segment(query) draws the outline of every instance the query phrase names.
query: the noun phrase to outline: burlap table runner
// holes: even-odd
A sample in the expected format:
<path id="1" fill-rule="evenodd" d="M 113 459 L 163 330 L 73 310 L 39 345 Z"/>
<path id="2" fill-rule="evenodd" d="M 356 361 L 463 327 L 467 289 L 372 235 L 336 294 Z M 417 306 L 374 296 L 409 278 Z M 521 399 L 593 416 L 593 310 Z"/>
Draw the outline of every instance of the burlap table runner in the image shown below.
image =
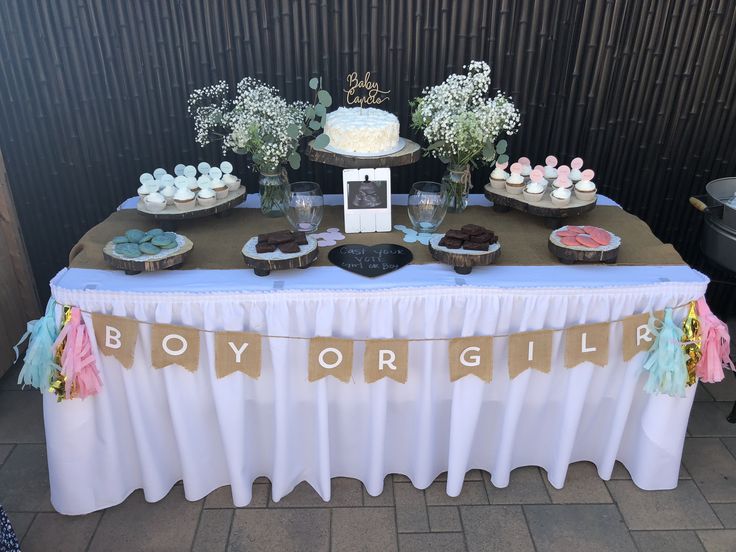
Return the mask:
<path id="1" fill-rule="evenodd" d="M 176 231 L 188 237 L 195 244 L 181 269 L 236 269 L 245 268 L 241 252 L 243 244 L 251 237 L 258 234 L 287 228 L 288 224 L 284 218 L 274 219 L 263 217 L 258 209 L 233 209 L 226 218 L 211 217 L 178 222 Z M 557 258 L 549 252 L 547 242 L 551 230 L 545 226 L 542 218 L 515 211 L 497 213 L 488 207 L 473 206 L 458 214 L 449 213 L 438 232 L 472 223 L 487 227 L 497 233 L 502 249 L 498 265 L 534 266 L 559 264 Z M 612 206 L 599 206 L 592 211 L 571 220 L 571 224 L 600 226 L 620 236 L 622 240 L 617 265 L 668 265 L 685 264 L 671 245 L 660 242 L 644 222 L 620 208 Z M 132 228 L 146 230 L 157 226 L 155 220 L 135 210 L 120 210 L 86 233 L 71 251 L 69 262 L 71 268 L 110 269 L 102 255 L 103 246 L 113 238 Z M 427 246 L 419 243 L 404 243 L 404 233 L 395 230 L 388 233 L 348 234 L 346 239 L 336 245 L 355 243 L 369 245 L 392 243 L 404 245 L 413 252 L 415 265 L 436 262 L 431 258 Z M 320 230 L 344 227 L 342 206 L 326 207 Z M 410 228 L 406 206 L 393 206 L 393 225 L 402 224 Z M 326 253 L 333 247 L 322 247 L 315 266 L 330 266 Z"/>

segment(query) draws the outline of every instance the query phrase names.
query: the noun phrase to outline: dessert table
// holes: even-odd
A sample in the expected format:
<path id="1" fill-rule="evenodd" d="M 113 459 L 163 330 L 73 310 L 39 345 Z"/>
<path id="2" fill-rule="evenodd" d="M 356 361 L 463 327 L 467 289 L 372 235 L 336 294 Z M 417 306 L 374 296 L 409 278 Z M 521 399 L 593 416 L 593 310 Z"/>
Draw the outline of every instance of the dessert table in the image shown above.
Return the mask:
<path id="1" fill-rule="evenodd" d="M 94 353 L 104 386 L 97 397 L 57 403 L 53 395 L 43 394 L 52 505 L 63 514 L 82 514 L 121 503 L 134 490 L 142 488 L 148 501 L 160 500 L 182 479 L 186 498 L 196 501 L 221 486 L 230 485 L 236 507 L 250 503 L 253 481 L 260 476 L 269 477 L 276 502 L 305 480 L 327 501 L 332 477 L 359 478 L 371 495 L 381 494 L 386 474 L 405 473 L 417 488 L 425 488 L 446 470 L 448 495 L 460 494 L 466 470 L 487 469 L 495 486 L 507 487 L 512 469 L 528 465 L 543 467 L 552 486 L 562 488 L 570 462 L 593 461 L 601 478 L 609 480 L 616 460 L 622 462 L 641 489 L 673 489 L 677 484 L 682 448 L 695 387 L 689 387 L 684 398 L 645 394 L 641 354 L 626 363 L 619 348 L 610 347 L 608 366 L 564 368 L 559 335 L 555 334 L 551 373 L 527 370 L 511 380 L 504 369 L 506 346 L 504 337 L 494 339 L 494 375 L 490 384 L 469 376 L 450 383 L 447 372 L 447 338 L 563 328 L 575 324 L 605 322 L 686 304 L 703 296 L 709 279 L 681 262 L 655 265 L 502 265 L 477 268 L 462 277 L 439 263 L 413 264 L 371 280 L 330 265 L 283 271 L 259 278 L 246 268 L 197 268 L 126 276 L 123 272 L 75 266 L 75 259 L 50 282 L 57 303 L 79 306 L 87 323 L 91 312 L 130 317 L 146 322 L 175 323 L 207 330 L 251 331 L 277 336 L 441 339 L 412 342 L 408 380 L 404 385 L 386 378 L 366 385 L 357 360 L 349 384 L 329 377 L 311 383 L 306 378 L 307 341 L 263 338 L 263 370 L 258 380 L 238 374 L 219 380 L 214 371 L 214 335 L 203 333 L 198 370 L 192 372 L 173 366 L 155 371 L 150 365 L 150 335 L 140 332 L 132 368 L 124 370 L 115 359 Z M 488 209 L 488 227 L 500 227 L 511 213 L 497 214 Z M 403 244 L 400 231 L 382 235 L 383 243 Z M 491 206 L 482 195 L 472 195 L 470 205 Z M 242 209 L 258 208 L 258 196 L 249 196 Z M 326 196 L 326 204 L 339 205 L 343 196 Z M 217 246 L 216 241 L 195 244 L 194 250 Z M 135 207 L 135 198 L 121 205 L 121 212 Z M 406 196 L 393 196 L 394 205 L 406 204 Z M 216 230 L 218 219 L 202 221 Z M 599 196 L 599 206 L 616 204 Z M 361 344 L 357 341 L 355 358 L 361 359 Z M 339 244 L 359 241 L 354 234 Z"/>

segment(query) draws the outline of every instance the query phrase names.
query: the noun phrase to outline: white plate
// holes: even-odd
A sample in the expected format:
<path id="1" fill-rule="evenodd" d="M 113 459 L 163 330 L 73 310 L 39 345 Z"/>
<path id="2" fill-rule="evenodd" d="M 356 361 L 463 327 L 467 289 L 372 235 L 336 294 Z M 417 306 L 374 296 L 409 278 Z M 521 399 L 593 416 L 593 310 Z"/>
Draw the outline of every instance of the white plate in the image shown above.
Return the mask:
<path id="1" fill-rule="evenodd" d="M 490 245 L 487 251 L 477 251 L 458 248 L 460 249 L 452 249 L 439 245 L 439 241 L 444 237 L 444 234 L 439 234 L 430 239 L 430 244 L 433 249 L 453 254 L 471 255 L 479 255 L 491 253 L 501 248 L 499 241 Z"/>
<path id="2" fill-rule="evenodd" d="M 249 258 L 272 261 L 279 260 L 285 260 L 300 257 L 312 251 L 317 248 L 317 239 L 311 236 L 307 235 L 308 244 L 299 246 L 300 251 L 296 253 L 283 253 L 277 247 L 276 251 L 268 253 L 258 253 L 256 250 L 256 245 L 258 241 L 258 237 L 254 236 L 247 241 L 243 247 L 241 252 Z"/>
<path id="3" fill-rule="evenodd" d="M 111 250 L 107 252 L 111 256 L 117 259 L 125 261 L 143 262 L 150 261 L 156 261 L 161 260 L 178 253 L 185 243 L 185 237 L 182 235 L 176 234 L 176 240 L 177 244 L 174 248 L 166 249 L 162 249 L 159 253 L 151 255 L 143 254 L 134 258 L 124 256 L 115 252 L 113 242 L 111 241 L 106 244 L 106 248 L 112 244 Z"/>
<path id="4" fill-rule="evenodd" d="M 591 248 L 580 245 L 576 246 L 570 246 L 563 243 L 559 237 L 555 235 L 557 231 L 563 230 L 567 230 L 568 224 L 553 231 L 550 235 L 550 241 L 556 245 L 563 248 L 578 251 L 589 252 L 593 251 L 594 252 L 609 251 L 620 247 L 621 243 L 621 238 L 609 231 L 603 228 L 600 229 L 606 231 L 611 235 L 611 241 L 608 245 Z"/>
<path id="5" fill-rule="evenodd" d="M 372 158 L 386 156 L 399 152 L 405 148 L 406 144 L 406 140 L 404 138 L 400 138 L 394 147 L 384 150 L 376 152 L 357 152 L 344 150 L 328 145 L 323 149 L 330 152 L 348 156 L 366 158 Z"/>

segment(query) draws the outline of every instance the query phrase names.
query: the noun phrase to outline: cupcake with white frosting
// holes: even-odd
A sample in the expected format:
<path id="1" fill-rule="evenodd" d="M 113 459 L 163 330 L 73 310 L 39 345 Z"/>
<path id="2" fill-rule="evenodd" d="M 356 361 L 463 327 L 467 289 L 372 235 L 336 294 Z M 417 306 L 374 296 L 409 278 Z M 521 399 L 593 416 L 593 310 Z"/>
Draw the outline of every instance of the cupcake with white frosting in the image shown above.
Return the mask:
<path id="1" fill-rule="evenodd" d="M 210 186 L 215 193 L 218 200 L 227 198 L 228 193 L 228 189 L 225 183 L 220 179 L 215 179 L 211 181 Z"/>
<path id="2" fill-rule="evenodd" d="M 508 162 L 504 163 L 500 163 L 496 162 L 494 170 L 490 173 L 490 184 L 492 188 L 497 189 L 504 189 L 506 181 L 509 177 L 509 173 L 505 170 L 508 165 Z"/>
<path id="3" fill-rule="evenodd" d="M 597 193 L 597 188 L 595 184 L 592 180 L 594 177 L 594 171 L 587 169 L 581 173 L 582 179 L 576 183 L 574 189 L 576 198 L 582 201 L 592 201 L 596 199 Z"/>
<path id="4" fill-rule="evenodd" d="M 530 160 L 528 157 L 520 157 L 518 162 L 521 166 L 521 175 L 524 179 L 527 183 L 530 179 L 530 175 L 533 169 L 532 168 Z"/>
<path id="5" fill-rule="evenodd" d="M 194 207 L 195 203 L 195 193 L 188 189 L 178 189 L 174 196 L 174 203 L 179 210 L 186 211 L 190 210 Z"/>
<path id="6" fill-rule="evenodd" d="M 545 188 L 541 182 L 543 179 L 543 172 L 535 169 L 530 174 L 530 183 L 526 185 L 523 191 L 523 196 L 526 201 L 531 202 L 540 202 L 544 194 Z"/>
<path id="7" fill-rule="evenodd" d="M 169 184 L 162 189 L 160 193 L 165 198 L 167 205 L 174 205 L 174 196 L 177 190 L 176 186 Z"/>
<path id="8" fill-rule="evenodd" d="M 567 166 L 563 165 L 558 168 L 557 173 L 557 177 L 552 183 L 553 188 L 572 188 L 572 183 L 569 178 L 570 169 Z"/>
<path id="9" fill-rule="evenodd" d="M 519 163 L 513 163 L 510 168 L 511 173 L 505 184 L 506 191 L 510 194 L 517 195 L 521 195 L 525 184 L 523 176 L 521 175 L 522 167 Z"/>
<path id="10" fill-rule="evenodd" d="M 137 190 L 138 194 L 141 199 L 145 200 L 148 195 L 159 191 L 159 185 L 155 180 L 151 180 L 146 182 L 140 186 Z"/>
<path id="11" fill-rule="evenodd" d="M 556 166 L 557 168 L 558 161 L 556 157 L 552 155 L 550 155 L 545 158 L 544 177 L 550 183 L 554 181 L 557 177 L 558 172 Z"/>
<path id="12" fill-rule="evenodd" d="M 143 200 L 147 210 L 151 212 L 157 213 L 163 211 L 166 207 L 166 199 L 161 193 L 157 192 L 152 192 L 146 196 L 144 200 Z"/>
<path id="13" fill-rule="evenodd" d="M 574 184 L 582 180 L 582 174 L 581 169 L 583 165 L 583 158 L 577 157 L 570 162 L 571 170 L 569 175 Z"/>
<path id="14" fill-rule="evenodd" d="M 197 194 L 197 203 L 204 207 L 208 207 L 214 205 L 216 201 L 216 195 L 213 189 L 209 188 L 205 188 L 200 190 Z"/>
<path id="15" fill-rule="evenodd" d="M 559 207 L 563 207 L 567 206 L 570 202 L 571 198 L 571 190 L 568 188 L 557 188 L 552 191 L 550 197 L 551 201 L 554 206 Z"/>
<path id="16" fill-rule="evenodd" d="M 230 192 L 238 190 L 241 184 L 241 179 L 231 174 L 223 174 L 222 180 L 225 184 L 227 188 Z"/>

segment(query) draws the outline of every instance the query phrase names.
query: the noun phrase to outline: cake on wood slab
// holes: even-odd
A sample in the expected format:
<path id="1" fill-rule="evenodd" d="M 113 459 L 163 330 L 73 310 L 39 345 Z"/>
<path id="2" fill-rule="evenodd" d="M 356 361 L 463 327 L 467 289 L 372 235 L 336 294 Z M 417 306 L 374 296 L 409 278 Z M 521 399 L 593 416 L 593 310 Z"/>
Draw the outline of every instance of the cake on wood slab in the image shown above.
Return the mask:
<path id="1" fill-rule="evenodd" d="M 341 107 L 327 115 L 323 132 L 330 138 L 330 147 L 341 151 L 357 153 L 370 153 L 386 151 L 396 147 L 399 142 L 399 122 L 396 116 L 386 111 L 374 108 L 347 108 Z"/>

